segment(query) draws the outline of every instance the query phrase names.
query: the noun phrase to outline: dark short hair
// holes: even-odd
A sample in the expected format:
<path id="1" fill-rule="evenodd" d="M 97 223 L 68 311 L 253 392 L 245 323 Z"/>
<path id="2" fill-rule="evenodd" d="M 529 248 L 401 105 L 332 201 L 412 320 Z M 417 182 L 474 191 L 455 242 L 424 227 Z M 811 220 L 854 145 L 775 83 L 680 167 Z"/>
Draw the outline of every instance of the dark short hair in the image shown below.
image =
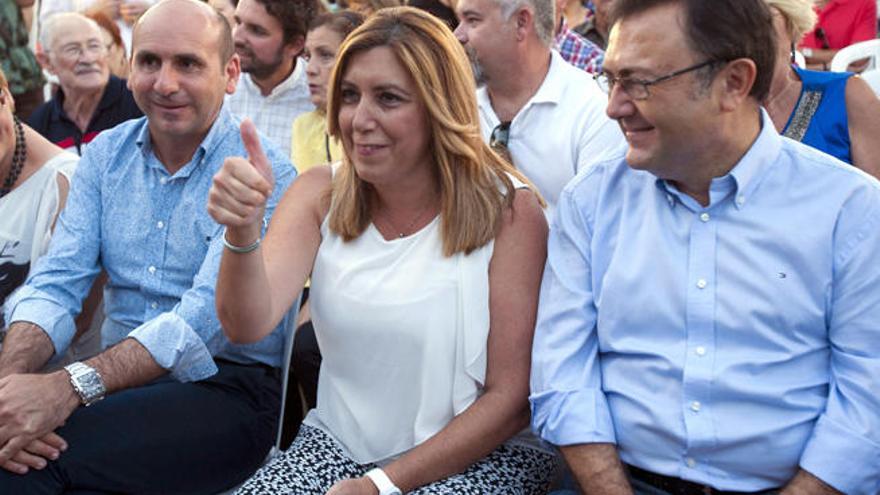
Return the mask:
<path id="1" fill-rule="evenodd" d="M 212 22 L 217 25 L 218 35 L 218 46 L 221 65 L 225 65 L 232 57 L 235 53 L 234 43 L 232 35 L 232 29 L 226 17 L 218 11 L 214 10 L 215 15 Z"/>
<path id="2" fill-rule="evenodd" d="M 305 37 L 309 26 L 315 16 L 327 12 L 321 0 L 257 0 L 266 10 L 268 14 L 278 20 L 282 27 L 283 33 L 283 39 L 285 43 L 289 43 L 297 37 Z"/>
<path id="3" fill-rule="evenodd" d="M 361 13 L 348 10 L 343 10 L 336 12 L 324 13 L 317 16 L 311 21 L 308 27 L 308 31 L 312 31 L 320 27 L 327 27 L 334 32 L 340 35 L 343 39 L 356 28 L 364 22 L 365 18 Z"/>
<path id="4" fill-rule="evenodd" d="M 751 59 L 757 67 L 756 78 L 749 94 L 758 101 L 763 101 L 769 92 L 776 56 L 776 42 L 771 13 L 764 0 L 615 0 L 611 10 L 611 25 L 620 20 L 662 5 L 677 4 L 682 6 L 684 13 L 684 28 L 687 41 L 691 49 L 705 56 L 707 60 L 726 62 L 741 58 Z"/>

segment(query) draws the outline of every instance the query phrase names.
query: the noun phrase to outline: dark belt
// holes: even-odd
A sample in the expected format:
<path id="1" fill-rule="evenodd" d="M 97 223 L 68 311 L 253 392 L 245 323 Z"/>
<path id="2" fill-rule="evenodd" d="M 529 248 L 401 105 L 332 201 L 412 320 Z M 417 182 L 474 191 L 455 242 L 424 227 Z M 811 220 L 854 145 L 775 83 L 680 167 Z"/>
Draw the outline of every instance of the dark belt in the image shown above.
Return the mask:
<path id="1" fill-rule="evenodd" d="M 774 493 L 777 489 L 772 489 L 754 492 L 726 491 L 719 490 L 707 485 L 650 472 L 628 464 L 626 466 L 631 477 L 674 495 L 757 495 Z"/>

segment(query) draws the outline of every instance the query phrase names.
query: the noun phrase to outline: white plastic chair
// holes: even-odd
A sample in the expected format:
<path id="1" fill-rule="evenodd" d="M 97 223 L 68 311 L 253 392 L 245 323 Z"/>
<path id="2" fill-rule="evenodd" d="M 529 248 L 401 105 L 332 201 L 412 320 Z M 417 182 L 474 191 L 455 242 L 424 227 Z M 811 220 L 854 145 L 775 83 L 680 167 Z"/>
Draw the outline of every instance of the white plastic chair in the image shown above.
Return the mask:
<path id="1" fill-rule="evenodd" d="M 838 51 L 831 61 L 830 70 L 836 72 L 841 72 L 846 71 L 848 66 L 852 63 L 862 59 L 868 58 L 871 60 L 865 70 L 877 68 L 877 58 L 880 57 L 880 39 L 874 39 L 853 44 Z"/>
<path id="2" fill-rule="evenodd" d="M 794 54 L 795 63 L 799 68 L 804 69 L 806 68 L 806 60 L 804 54 L 799 51 L 795 51 Z"/>

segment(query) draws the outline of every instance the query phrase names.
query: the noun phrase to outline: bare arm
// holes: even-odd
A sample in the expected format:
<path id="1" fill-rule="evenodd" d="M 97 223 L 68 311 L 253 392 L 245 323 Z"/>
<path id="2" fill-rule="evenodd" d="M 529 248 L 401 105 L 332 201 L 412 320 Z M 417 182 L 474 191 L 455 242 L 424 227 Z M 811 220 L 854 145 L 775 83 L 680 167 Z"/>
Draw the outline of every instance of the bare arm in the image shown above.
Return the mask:
<path id="1" fill-rule="evenodd" d="M 298 177 L 284 196 L 276 209 L 265 239 L 255 252 L 243 254 L 225 251 L 221 262 L 216 291 L 218 316 L 227 335 L 234 342 L 254 342 L 265 336 L 276 326 L 302 289 L 310 271 L 321 239 L 320 224 L 328 209 L 327 192 L 330 186 L 331 172 L 330 167 L 315 167 Z M 236 206 L 222 206 L 232 202 L 231 193 L 218 191 L 218 197 L 213 197 L 213 190 L 209 210 L 218 222 L 227 226 L 227 236 L 230 242 L 241 245 L 250 244 L 259 234 L 259 224 L 236 225 L 228 212 Z"/>
<path id="2" fill-rule="evenodd" d="M 526 427 L 529 419 L 528 400 L 531 344 L 536 316 L 539 289 L 546 253 L 547 223 L 534 194 L 526 190 L 518 190 L 512 211 L 506 212 L 502 227 L 495 241 L 494 253 L 489 267 L 490 300 L 490 329 L 487 346 L 487 368 L 484 392 L 473 404 L 437 434 L 385 468 L 386 473 L 404 492 L 462 471 L 490 453 L 502 443 Z"/>
<path id="3" fill-rule="evenodd" d="M 54 347 L 50 338 L 39 326 L 29 322 L 15 322 L 9 328 L 0 353 L 0 379 L 13 374 L 38 372 L 54 354 Z"/>
<path id="4" fill-rule="evenodd" d="M 586 495 L 629 495 L 633 493 L 617 452 L 616 446 L 608 443 L 594 443 L 559 447 L 568 465 L 575 476 L 582 491 Z"/>
<path id="5" fill-rule="evenodd" d="M 859 77 L 851 77 L 847 83 L 845 92 L 847 115 L 851 146 L 853 165 L 880 179 L 880 163 L 878 159 L 880 155 L 880 101 L 868 84 Z"/>
<path id="6" fill-rule="evenodd" d="M 799 470 L 795 477 L 790 481 L 779 495 L 842 495 L 842 492 L 838 491 L 815 476 L 804 470 Z"/>

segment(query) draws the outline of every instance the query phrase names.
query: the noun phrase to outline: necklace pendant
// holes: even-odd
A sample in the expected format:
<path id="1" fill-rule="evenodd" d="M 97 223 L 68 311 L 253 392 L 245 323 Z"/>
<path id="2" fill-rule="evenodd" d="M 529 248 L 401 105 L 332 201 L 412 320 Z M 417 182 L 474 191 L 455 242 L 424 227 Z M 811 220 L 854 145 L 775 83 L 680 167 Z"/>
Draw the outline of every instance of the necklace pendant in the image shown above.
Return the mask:
<path id="1" fill-rule="evenodd" d="M 405 237 L 405 233 L 402 233 L 402 232 L 398 234 L 398 237 L 402 239 L 403 238 Z"/>

